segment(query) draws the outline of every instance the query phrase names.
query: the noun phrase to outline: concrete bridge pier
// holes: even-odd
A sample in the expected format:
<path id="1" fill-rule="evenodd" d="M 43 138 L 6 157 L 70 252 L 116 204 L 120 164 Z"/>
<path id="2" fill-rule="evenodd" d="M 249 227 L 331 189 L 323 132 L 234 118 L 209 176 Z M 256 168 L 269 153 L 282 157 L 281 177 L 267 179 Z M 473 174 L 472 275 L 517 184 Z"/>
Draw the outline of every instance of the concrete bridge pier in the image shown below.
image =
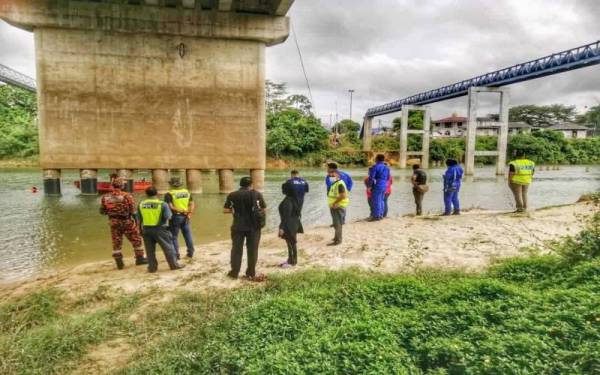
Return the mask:
<path id="1" fill-rule="evenodd" d="M 53 196 L 61 196 L 61 169 L 43 169 L 43 179 L 44 191 L 46 195 Z"/>
<path id="2" fill-rule="evenodd" d="M 222 194 L 228 194 L 234 191 L 234 171 L 231 169 L 221 169 L 218 171 L 219 175 L 219 192 Z"/>
<path id="3" fill-rule="evenodd" d="M 124 191 L 132 193 L 134 191 L 134 187 L 133 170 L 129 169 L 118 169 L 117 172 L 117 177 L 123 179 L 125 183 L 125 185 L 123 189 Z"/>
<path id="4" fill-rule="evenodd" d="M 164 194 L 168 191 L 169 187 L 168 181 L 169 179 L 169 173 L 167 169 L 152 169 L 152 181 L 153 185 L 157 190 L 159 194 Z"/>
<path id="5" fill-rule="evenodd" d="M 80 190 L 82 195 L 98 195 L 97 184 L 98 181 L 97 176 L 97 169 L 80 169 Z"/>
<path id="6" fill-rule="evenodd" d="M 373 118 L 371 117 L 365 117 L 364 119 L 363 132 L 363 151 L 371 151 L 372 143 L 372 124 Z"/>
<path id="7" fill-rule="evenodd" d="M 465 162 L 465 175 L 473 175 L 475 168 L 475 156 L 494 156 L 497 158 L 496 169 L 496 174 L 501 175 L 505 173 L 508 136 L 508 127 L 510 96 L 510 89 L 506 87 L 470 87 L 468 97 L 468 123 L 466 139 Z M 478 123 L 477 115 L 479 103 L 479 93 L 495 93 L 499 94 L 499 120 L 496 122 L 486 122 L 486 126 L 492 126 L 498 128 L 498 146 L 497 150 L 476 151 L 476 138 Z"/>
<path id="8" fill-rule="evenodd" d="M 403 169 L 407 167 L 408 156 L 420 156 L 421 160 L 421 167 L 425 169 L 429 168 L 429 155 L 430 133 L 430 128 L 431 110 L 429 106 L 423 106 L 403 105 L 402 109 L 400 137 L 400 144 L 399 167 Z M 408 120 L 410 112 L 419 111 L 424 112 L 423 128 L 422 130 L 414 129 L 408 129 Z M 421 151 L 408 151 L 408 134 L 417 134 L 422 135 L 422 146 Z"/>
<path id="9" fill-rule="evenodd" d="M 253 182 L 254 189 L 260 192 L 264 191 L 265 169 L 254 169 L 249 171 Z"/>
<path id="10" fill-rule="evenodd" d="M 202 183 L 202 171 L 198 169 L 188 169 L 186 172 L 186 179 L 187 189 L 193 194 L 202 194 L 203 190 Z"/>

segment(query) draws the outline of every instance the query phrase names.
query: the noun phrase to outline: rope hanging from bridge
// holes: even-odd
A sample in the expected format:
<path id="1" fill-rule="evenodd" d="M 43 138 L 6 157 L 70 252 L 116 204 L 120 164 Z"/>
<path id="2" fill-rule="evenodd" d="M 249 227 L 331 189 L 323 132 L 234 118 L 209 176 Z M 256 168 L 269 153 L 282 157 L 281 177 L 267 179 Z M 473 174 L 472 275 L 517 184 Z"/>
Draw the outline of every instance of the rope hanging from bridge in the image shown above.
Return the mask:
<path id="1" fill-rule="evenodd" d="M 16 71 L 4 65 L 0 64 L 0 81 L 29 91 L 36 92 L 36 82 L 34 79 Z"/>
<path id="2" fill-rule="evenodd" d="M 373 117 L 401 111 L 403 105 L 423 105 L 467 95 L 470 87 L 499 87 L 577 69 L 600 64 L 600 41 L 578 47 L 499 70 L 436 89 L 418 94 L 376 107 L 370 108 L 367 112 L 365 117 Z"/>

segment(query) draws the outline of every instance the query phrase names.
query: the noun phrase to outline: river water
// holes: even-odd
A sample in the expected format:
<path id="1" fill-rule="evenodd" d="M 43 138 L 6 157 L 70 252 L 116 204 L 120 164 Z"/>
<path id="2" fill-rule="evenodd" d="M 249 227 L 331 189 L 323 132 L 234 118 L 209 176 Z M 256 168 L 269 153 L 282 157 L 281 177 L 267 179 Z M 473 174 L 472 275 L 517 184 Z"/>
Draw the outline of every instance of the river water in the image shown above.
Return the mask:
<path id="1" fill-rule="evenodd" d="M 112 250 L 107 219 L 98 213 L 100 197 L 81 197 L 72 183 L 79 178 L 77 171 L 64 171 L 62 186 L 63 196 L 54 198 L 44 196 L 42 192 L 34 194 L 29 190 L 33 186 L 42 187 L 41 171 L 33 169 L 6 170 L 0 170 L 0 282 L 10 282 L 33 275 L 40 271 L 94 261 L 110 259 Z M 600 190 L 600 166 L 563 166 L 558 170 L 539 170 L 530 191 L 530 204 L 533 208 L 551 205 L 573 203 L 584 193 Z M 224 196 L 217 193 L 218 181 L 216 174 L 204 174 L 204 194 L 195 197 L 197 209 L 192 220 L 193 231 L 197 252 L 201 258 L 203 244 L 217 240 L 228 239 L 231 217 L 222 213 Z M 504 178 L 495 176 L 493 167 L 477 169 L 475 178 L 467 178 L 461 192 L 461 201 L 463 208 L 478 208 L 496 210 L 508 210 L 514 208 L 513 200 Z M 310 184 L 310 192 L 305 201 L 303 216 L 305 227 L 331 223 L 325 199 L 324 169 L 306 169 L 301 172 Z M 390 204 L 390 215 L 395 216 L 413 212 L 414 206 L 410 184 L 410 170 L 393 170 L 394 184 Z M 278 224 L 277 207 L 282 198 L 281 185 L 287 177 L 286 171 L 267 171 L 265 185 L 265 198 L 269 206 L 267 230 L 273 230 Z M 349 169 L 355 181 L 347 216 L 350 221 L 369 216 L 362 179 L 367 169 Z M 437 214 L 442 208 L 441 177 L 443 169 L 429 170 L 431 191 L 425 196 L 424 211 Z M 133 257 L 130 244 L 125 240 L 124 253 L 127 258 Z M 148 173 L 140 172 L 135 176 L 150 178 Z M 99 171 L 99 177 L 108 176 L 109 171 Z M 143 196 L 135 195 L 138 201 Z M 242 175 L 236 175 L 237 182 Z"/>

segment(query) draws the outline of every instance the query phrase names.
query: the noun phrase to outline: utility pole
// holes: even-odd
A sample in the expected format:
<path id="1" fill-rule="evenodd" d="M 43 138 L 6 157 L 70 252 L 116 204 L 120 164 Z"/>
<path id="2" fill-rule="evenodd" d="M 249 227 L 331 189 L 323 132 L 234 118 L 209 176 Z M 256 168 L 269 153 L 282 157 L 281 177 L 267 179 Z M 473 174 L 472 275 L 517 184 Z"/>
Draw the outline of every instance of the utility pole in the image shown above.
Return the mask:
<path id="1" fill-rule="evenodd" d="M 353 89 L 349 89 L 348 91 L 350 94 L 350 114 L 349 119 L 352 120 L 352 110 L 353 98 L 353 94 L 355 90 Z"/>

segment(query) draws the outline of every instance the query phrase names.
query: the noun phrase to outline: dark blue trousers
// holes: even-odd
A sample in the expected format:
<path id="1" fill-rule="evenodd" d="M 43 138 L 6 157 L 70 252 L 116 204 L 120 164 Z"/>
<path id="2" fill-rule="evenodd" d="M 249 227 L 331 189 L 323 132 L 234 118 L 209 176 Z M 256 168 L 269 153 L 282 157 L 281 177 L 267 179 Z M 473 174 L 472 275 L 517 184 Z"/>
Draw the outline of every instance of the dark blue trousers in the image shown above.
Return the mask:
<path id="1" fill-rule="evenodd" d="M 444 213 L 447 214 L 451 214 L 453 208 L 455 213 L 456 212 L 460 212 L 459 191 L 460 190 L 456 190 L 454 191 L 450 191 L 444 192 L 444 203 L 445 209 Z"/>
<path id="2" fill-rule="evenodd" d="M 186 216 L 182 215 L 173 215 L 170 221 L 169 228 L 172 234 L 174 251 L 178 259 L 180 256 L 179 249 L 179 245 L 178 238 L 179 232 L 181 229 L 187 248 L 187 256 L 192 257 L 195 251 L 192 236 L 189 220 Z"/>
<path id="3" fill-rule="evenodd" d="M 372 191 L 372 210 L 371 217 L 380 219 L 384 217 L 385 205 L 384 198 L 385 200 L 385 193 L 386 187 L 379 187 L 375 186 Z"/>

